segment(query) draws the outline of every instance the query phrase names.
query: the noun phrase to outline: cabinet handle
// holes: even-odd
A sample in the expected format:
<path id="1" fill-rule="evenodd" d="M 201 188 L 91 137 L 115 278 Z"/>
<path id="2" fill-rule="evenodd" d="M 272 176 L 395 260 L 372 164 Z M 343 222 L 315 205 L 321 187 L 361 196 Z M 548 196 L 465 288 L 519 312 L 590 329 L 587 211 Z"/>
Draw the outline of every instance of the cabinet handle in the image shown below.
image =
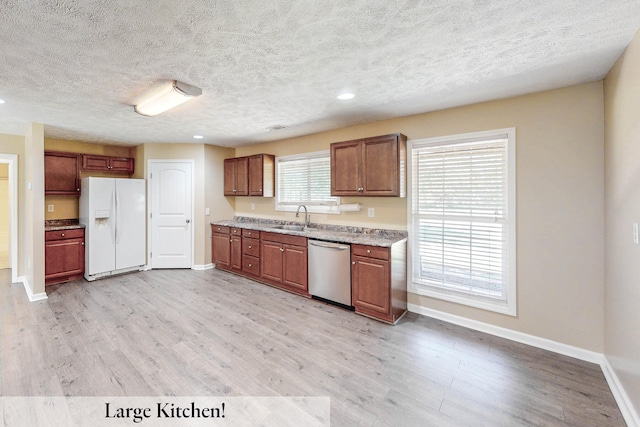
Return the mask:
<path id="1" fill-rule="evenodd" d="M 81 245 L 85 245 L 84 241 L 83 243 L 82 241 Z"/>
<path id="2" fill-rule="evenodd" d="M 233 242 L 233 240 L 231 239 L 228 241 Z"/>
<path id="3" fill-rule="evenodd" d="M 234 235 L 236 232 L 237 234 L 237 230 L 233 230 Z"/>
<path id="4" fill-rule="evenodd" d="M 252 232 L 250 232 L 246 233 L 250 236 L 252 235 Z"/>
<path id="5" fill-rule="evenodd" d="M 63 233 L 61 233 L 61 237 L 64 237 L 66 235 Z"/>
<path id="6" fill-rule="evenodd" d="M 279 248 L 281 252 L 284 252 L 284 249 L 283 248 Z"/>
<path id="7" fill-rule="evenodd" d="M 219 227 L 216 229 L 219 231 L 221 231 L 221 228 Z"/>
<path id="8" fill-rule="evenodd" d="M 252 264 L 248 264 L 248 267 L 252 267 Z"/>
<path id="9" fill-rule="evenodd" d="M 236 192 L 238 191 L 235 189 L 233 189 L 234 194 Z"/>
<path id="10" fill-rule="evenodd" d="M 79 192 L 80 190 L 80 188 L 77 188 L 76 191 Z"/>
<path id="11" fill-rule="evenodd" d="M 249 245 L 248 248 L 251 249 L 252 249 L 252 245 Z"/>
<path id="12" fill-rule="evenodd" d="M 355 265 L 356 264 L 355 261 L 352 261 L 352 265 Z"/>

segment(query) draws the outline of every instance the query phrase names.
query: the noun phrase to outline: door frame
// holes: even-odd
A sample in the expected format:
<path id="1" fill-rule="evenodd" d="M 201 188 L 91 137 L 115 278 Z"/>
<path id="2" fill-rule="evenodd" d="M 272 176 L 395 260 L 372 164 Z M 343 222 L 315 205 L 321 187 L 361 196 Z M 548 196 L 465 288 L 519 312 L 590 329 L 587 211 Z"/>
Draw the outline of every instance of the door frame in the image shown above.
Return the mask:
<path id="1" fill-rule="evenodd" d="M 152 245 L 152 231 L 153 221 L 150 216 L 152 205 L 152 189 L 153 181 L 151 178 L 152 165 L 160 163 L 189 163 L 191 167 L 191 218 L 193 218 L 193 224 L 191 228 L 191 253 L 190 268 L 194 270 L 195 262 L 195 234 L 196 222 L 197 220 L 194 214 L 195 210 L 195 159 L 149 159 L 147 162 L 147 212 L 146 212 L 148 221 L 147 232 L 147 270 L 152 269 L 152 262 L 151 253 L 153 248 Z"/>
<path id="2" fill-rule="evenodd" d="M 18 156 L 15 154 L 8 154 L 0 153 L 0 163 L 8 164 L 9 213 L 10 221 L 9 230 L 10 236 L 9 241 L 10 267 L 12 271 L 12 283 L 19 282 L 18 273 Z"/>

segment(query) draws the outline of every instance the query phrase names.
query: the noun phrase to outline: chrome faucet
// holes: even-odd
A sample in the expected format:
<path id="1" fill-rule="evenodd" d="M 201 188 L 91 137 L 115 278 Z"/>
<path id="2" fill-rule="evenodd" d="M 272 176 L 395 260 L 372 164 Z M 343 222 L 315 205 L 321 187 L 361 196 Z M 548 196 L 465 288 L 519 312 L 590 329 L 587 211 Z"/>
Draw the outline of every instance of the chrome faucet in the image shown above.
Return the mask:
<path id="1" fill-rule="evenodd" d="M 299 218 L 300 208 L 304 208 L 305 214 L 305 221 L 304 225 L 305 227 L 309 227 L 310 223 L 310 217 L 308 213 L 307 207 L 304 205 L 299 205 L 296 212 L 296 218 Z"/>

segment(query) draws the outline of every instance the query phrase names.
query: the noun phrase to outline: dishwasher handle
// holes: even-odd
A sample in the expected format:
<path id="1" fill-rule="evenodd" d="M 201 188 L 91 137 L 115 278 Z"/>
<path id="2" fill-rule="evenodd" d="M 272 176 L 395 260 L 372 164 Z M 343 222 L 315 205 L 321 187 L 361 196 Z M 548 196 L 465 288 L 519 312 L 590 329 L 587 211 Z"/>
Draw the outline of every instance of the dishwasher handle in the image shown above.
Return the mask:
<path id="1" fill-rule="evenodd" d="M 349 245 L 346 246 L 328 243 L 325 243 L 317 241 L 308 241 L 309 245 L 325 248 L 339 250 L 346 250 L 351 249 Z"/>

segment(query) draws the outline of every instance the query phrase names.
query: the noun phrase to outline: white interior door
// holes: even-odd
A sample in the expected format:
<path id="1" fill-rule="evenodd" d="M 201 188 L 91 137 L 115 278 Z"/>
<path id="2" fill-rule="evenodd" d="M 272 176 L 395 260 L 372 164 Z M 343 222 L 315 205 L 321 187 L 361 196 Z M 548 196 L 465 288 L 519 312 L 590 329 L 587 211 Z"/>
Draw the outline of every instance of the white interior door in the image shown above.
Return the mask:
<path id="1" fill-rule="evenodd" d="M 151 228 L 150 263 L 152 268 L 192 268 L 193 262 L 193 160 L 174 161 L 150 160 L 150 174 L 149 178 L 150 188 L 150 224 Z"/>

